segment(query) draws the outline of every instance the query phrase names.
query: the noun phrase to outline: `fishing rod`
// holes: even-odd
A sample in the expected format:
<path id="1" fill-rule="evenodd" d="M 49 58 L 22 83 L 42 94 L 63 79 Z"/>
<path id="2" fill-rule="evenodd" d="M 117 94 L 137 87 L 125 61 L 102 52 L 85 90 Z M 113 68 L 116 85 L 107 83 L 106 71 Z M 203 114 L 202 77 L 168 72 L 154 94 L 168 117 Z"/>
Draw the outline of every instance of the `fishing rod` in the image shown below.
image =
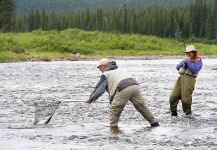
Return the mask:
<path id="1" fill-rule="evenodd" d="M 176 30 L 179 34 L 179 38 L 181 43 L 183 43 L 184 49 L 185 51 L 185 48 L 187 45 L 185 41 L 182 36 L 182 31 L 176 17 L 174 11 L 173 11 L 166 6 L 164 8 L 168 11 L 171 16 L 172 16 L 176 26 Z M 201 50 L 202 54 L 204 54 L 204 51 Z"/>
<path id="2" fill-rule="evenodd" d="M 186 44 L 182 37 L 182 32 L 179 24 L 176 18 L 174 11 L 170 10 L 167 6 L 163 7 L 168 11 L 171 16 L 172 16 L 176 26 L 176 32 L 178 32 L 179 36 L 178 36 L 180 40 L 183 44 L 184 48 L 186 47 Z"/>
<path id="3" fill-rule="evenodd" d="M 112 18 L 110 22 L 109 22 L 105 28 L 105 30 L 108 29 L 112 21 L 113 23 L 114 19 L 117 15 L 127 3 L 129 0 L 125 0 L 123 4 L 122 2 L 119 7 L 118 7 L 114 13 L 114 17 L 113 15 Z"/>

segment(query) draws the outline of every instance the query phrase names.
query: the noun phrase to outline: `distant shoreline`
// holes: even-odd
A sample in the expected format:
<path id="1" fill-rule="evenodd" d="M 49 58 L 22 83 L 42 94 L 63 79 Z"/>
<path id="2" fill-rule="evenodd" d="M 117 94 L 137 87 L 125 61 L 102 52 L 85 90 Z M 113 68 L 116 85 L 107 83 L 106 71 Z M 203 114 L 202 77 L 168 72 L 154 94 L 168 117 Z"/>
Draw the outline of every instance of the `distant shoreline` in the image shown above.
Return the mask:
<path id="1" fill-rule="evenodd" d="M 103 57 L 109 57 L 115 59 L 123 59 L 127 60 L 138 59 L 142 59 L 146 60 L 153 59 L 179 59 L 183 57 L 184 53 L 184 46 L 182 42 L 173 39 L 154 37 L 156 36 L 151 36 L 132 34 L 121 34 L 111 33 L 96 31 L 87 31 L 76 29 L 69 29 L 61 31 L 45 31 L 37 30 L 30 33 L 14 33 L 0 34 L 1 47 L 0 48 L 0 62 L 19 62 L 28 61 L 32 62 L 37 61 L 67 61 L 90 60 L 97 60 Z M 217 45 L 200 43 L 196 42 L 190 42 L 187 44 L 193 44 L 197 49 L 202 56 L 207 55 L 206 57 L 217 58 Z"/>
<path id="2" fill-rule="evenodd" d="M 153 60 L 170 59 L 180 59 L 184 56 L 182 55 L 153 55 L 135 56 L 121 56 L 117 55 L 113 56 L 100 56 L 102 55 L 96 56 L 92 56 L 82 55 L 78 57 L 73 55 L 74 56 L 55 58 L 46 59 L 36 58 L 29 58 L 25 60 L 10 60 L 0 61 L 0 63 L 5 63 L 22 62 L 44 62 L 61 61 L 93 61 L 98 60 L 105 57 L 105 58 L 109 58 L 115 60 Z M 217 59 L 217 55 L 205 55 L 207 56 L 202 56 L 203 59 Z"/>

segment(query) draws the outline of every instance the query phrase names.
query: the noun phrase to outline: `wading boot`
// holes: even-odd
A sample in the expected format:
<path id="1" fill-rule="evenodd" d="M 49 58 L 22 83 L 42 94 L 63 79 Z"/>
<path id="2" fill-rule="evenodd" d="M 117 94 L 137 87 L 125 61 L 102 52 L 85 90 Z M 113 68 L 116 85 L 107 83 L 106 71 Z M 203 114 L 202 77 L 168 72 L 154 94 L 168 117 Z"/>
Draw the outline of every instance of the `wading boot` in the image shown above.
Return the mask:
<path id="1" fill-rule="evenodd" d="M 187 118 L 192 118 L 193 114 L 192 116 L 192 112 L 187 112 L 185 116 Z"/>
<path id="2" fill-rule="evenodd" d="M 112 126 L 114 127 L 110 127 L 110 132 L 113 134 L 118 134 L 123 133 L 119 128 L 118 126 Z"/>
<path id="3" fill-rule="evenodd" d="M 156 122 L 152 124 L 151 123 L 151 127 L 158 127 L 160 125 L 158 124 L 160 123 Z"/>
<path id="4" fill-rule="evenodd" d="M 171 116 L 177 116 L 178 115 L 177 112 L 173 112 L 172 111 Z"/>

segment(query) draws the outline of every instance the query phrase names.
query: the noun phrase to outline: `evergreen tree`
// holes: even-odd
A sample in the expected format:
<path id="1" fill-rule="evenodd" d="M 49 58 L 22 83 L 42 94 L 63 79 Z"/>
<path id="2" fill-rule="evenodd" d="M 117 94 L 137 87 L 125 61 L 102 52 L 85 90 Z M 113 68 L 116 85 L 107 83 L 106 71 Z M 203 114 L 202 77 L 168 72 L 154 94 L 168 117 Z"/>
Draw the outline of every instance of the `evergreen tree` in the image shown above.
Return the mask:
<path id="1" fill-rule="evenodd" d="M 208 25 L 207 37 L 211 39 L 217 39 L 217 0 L 215 0 L 214 3 L 214 5 L 212 5 L 211 12 L 211 14 L 209 18 Z"/>
<path id="2" fill-rule="evenodd" d="M 103 24 L 103 13 L 102 9 L 97 9 L 96 12 L 96 29 L 101 30 L 102 30 Z"/>
<path id="3" fill-rule="evenodd" d="M 14 0 L 0 0 L 0 32 L 9 32 L 14 31 L 15 27 L 15 4 Z"/>
<path id="4" fill-rule="evenodd" d="M 215 0 L 214 3 L 213 7 L 213 11 L 212 14 L 213 12 L 212 16 L 213 14 L 214 24 L 214 34 L 215 34 L 213 38 L 217 39 L 217 0 Z"/>

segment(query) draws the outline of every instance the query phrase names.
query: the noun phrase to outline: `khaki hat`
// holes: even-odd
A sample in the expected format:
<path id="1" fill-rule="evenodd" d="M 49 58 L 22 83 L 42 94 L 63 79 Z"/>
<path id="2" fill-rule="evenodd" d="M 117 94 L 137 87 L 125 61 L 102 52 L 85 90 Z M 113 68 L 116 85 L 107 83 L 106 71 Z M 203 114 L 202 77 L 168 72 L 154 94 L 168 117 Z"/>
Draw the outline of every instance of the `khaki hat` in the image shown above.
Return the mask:
<path id="1" fill-rule="evenodd" d="M 190 45 L 186 46 L 185 54 L 186 53 L 194 51 L 196 52 L 198 50 L 196 50 L 194 45 Z"/>
<path id="2" fill-rule="evenodd" d="M 96 66 L 98 69 L 99 66 L 106 65 L 109 63 L 109 59 L 105 58 L 103 58 L 99 60 Z"/>

